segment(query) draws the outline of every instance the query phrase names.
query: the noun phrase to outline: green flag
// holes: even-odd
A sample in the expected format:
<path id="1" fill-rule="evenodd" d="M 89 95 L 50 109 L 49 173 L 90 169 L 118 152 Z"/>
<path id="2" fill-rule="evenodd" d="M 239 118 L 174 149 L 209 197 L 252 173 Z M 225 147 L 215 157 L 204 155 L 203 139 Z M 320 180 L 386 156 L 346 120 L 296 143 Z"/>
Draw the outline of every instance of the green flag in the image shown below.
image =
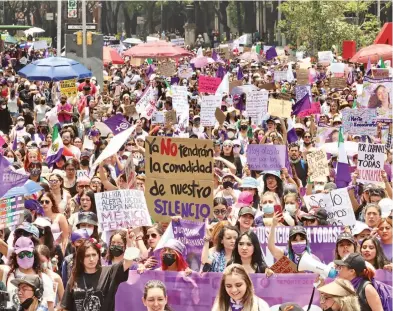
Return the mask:
<path id="1" fill-rule="evenodd" d="M 386 68 L 386 67 L 382 58 L 383 57 L 380 57 L 380 61 L 381 65 L 380 63 L 380 68 Z"/>
<path id="2" fill-rule="evenodd" d="M 153 59 L 149 58 L 148 57 L 147 62 L 149 65 L 152 65 L 153 61 Z"/>
<path id="3" fill-rule="evenodd" d="M 258 44 L 256 46 L 256 52 L 257 54 L 261 54 L 261 46 L 262 45 Z"/>
<path id="4" fill-rule="evenodd" d="M 353 109 L 357 108 L 357 104 L 356 99 L 354 99 L 352 107 Z"/>

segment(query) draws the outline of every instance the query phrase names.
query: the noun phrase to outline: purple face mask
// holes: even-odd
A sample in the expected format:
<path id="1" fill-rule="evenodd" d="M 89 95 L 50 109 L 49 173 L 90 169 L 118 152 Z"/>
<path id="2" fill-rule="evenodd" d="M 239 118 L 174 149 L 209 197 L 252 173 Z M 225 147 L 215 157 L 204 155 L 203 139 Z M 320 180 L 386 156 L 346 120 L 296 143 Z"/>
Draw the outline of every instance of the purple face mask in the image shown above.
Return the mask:
<path id="1" fill-rule="evenodd" d="M 299 242 L 291 242 L 291 246 L 294 253 L 299 255 L 303 253 L 306 249 L 307 245 L 306 241 L 301 241 Z"/>
<path id="2" fill-rule="evenodd" d="M 19 266 L 20 267 L 24 269 L 29 269 L 33 267 L 34 261 L 34 256 L 31 258 L 25 257 L 22 259 L 18 257 L 17 258 L 17 262 Z"/>

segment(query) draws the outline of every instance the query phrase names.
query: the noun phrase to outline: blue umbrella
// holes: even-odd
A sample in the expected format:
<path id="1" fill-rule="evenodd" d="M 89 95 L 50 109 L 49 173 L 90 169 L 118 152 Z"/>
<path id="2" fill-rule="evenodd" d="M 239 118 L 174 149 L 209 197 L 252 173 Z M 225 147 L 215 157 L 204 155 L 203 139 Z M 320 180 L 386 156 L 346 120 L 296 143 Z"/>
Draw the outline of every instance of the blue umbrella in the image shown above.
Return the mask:
<path id="1" fill-rule="evenodd" d="M 28 180 L 23 186 L 15 187 L 9 190 L 8 191 L 8 192 L 3 195 L 2 199 L 26 195 L 30 195 L 39 191 L 43 189 L 39 184 L 31 180 Z"/>
<path id="2" fill-rule="evenodd" d="M 80 79 L 91 77 L 92 73 L 84 66 L 78 62 L 74 60 L 66 58 L 60 57 L 50 57 L 35 61 L 21 69 L 18 73 L 23 77 L 29 80 L 34 81 L 59 81 L 73 79 L 75 78 Z"/>

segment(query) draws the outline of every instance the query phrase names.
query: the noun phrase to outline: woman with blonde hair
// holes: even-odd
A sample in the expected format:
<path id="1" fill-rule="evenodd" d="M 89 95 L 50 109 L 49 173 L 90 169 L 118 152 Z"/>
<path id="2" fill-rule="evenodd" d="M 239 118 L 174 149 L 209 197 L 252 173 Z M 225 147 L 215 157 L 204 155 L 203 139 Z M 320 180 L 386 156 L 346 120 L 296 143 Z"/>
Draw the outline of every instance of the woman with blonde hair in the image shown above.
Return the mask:
<path id="1" fill-rule="evenodd" d="M 254 288 L 251 279 L 243 266 L 238 264 L 233 264 L 224 269 L 223 275 L 217 297 L 213 306 L 212 311 L 227 311 L 231 310 L 244 311 L 269 311 L 270 309 L 268 304 L 262 299 L 256 296 L 254 292 Z"/>
<path id="2" fill-rule="evenodd" d="M 320 304 L 323 310 L 338 311 L 361 311 L 360 307 L 356 293 L 353 286 L 352 286 L 351 282 L 343 279 L 337 278 L 332 282 L 317 289 L 320 293 Z"/>

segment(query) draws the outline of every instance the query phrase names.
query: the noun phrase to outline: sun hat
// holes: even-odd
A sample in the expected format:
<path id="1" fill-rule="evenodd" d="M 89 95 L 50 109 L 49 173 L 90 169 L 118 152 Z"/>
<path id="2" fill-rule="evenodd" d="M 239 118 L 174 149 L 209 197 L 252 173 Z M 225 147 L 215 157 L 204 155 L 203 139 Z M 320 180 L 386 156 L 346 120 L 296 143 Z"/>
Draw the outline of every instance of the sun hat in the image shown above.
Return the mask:
<path id="1" fill-rule="evenodd" d="M 352 295 L 356 295 L 356 293 L 350 281 L 345 280 L 340 278 L 337 278 L 332 282 L 316 289 L 322 293 L 334 296 L 345 297 Z"/>
<path id="2" fill-rule="evenodd" d="M 257 189 L 259 185 L 258 181 L 254 178 L 250 177 L 245 177 L 242 181 L 241 186 L 240 184 L 239 188 L 250 188 Z"/>

